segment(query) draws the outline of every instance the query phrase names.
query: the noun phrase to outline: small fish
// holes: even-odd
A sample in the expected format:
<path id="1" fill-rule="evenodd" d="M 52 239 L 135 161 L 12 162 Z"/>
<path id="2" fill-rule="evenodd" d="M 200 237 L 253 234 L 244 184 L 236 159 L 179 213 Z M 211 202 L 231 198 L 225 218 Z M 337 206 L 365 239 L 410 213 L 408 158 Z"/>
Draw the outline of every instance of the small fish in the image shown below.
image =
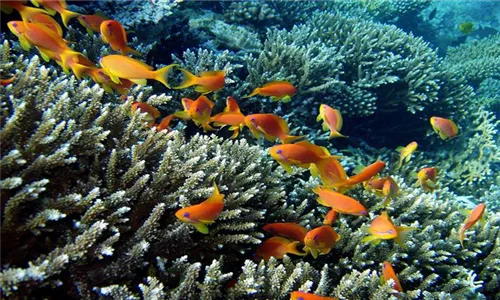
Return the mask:
<path id="1" fill-rule="evenodd" d="M 63 31 L 61 27 L 58 22 L 48 15 L 40 13 L 41 14 L 36 14 L 32 17 L 32 21 L 33 23 L 42 24 L 54 32 L 60 37 L 62 37 L 63 33 Z"/>
<path id="2" fill-rule="evenodd" d="M 209 224 L 214 223 L 217 218 L 223 209 L 224 205 L 224 195 L 220 193 L 218 188 L 215 182 L 213 183 L 214 191 L 210 197 L 204 201 L 199 204 L 194 205 L 180 209 L 174 214 L 180 221 L 185 222 L 192 225 L 200 232 L 204 234 L 208 234 L 209 230 L 206 225 Z"/>
<path id="3" fill-rule="evenodd" d="M 300 225 L 295 223 L 269 223 L 262 228 L 267 232 L 271 233 L 271 234 L 287 238 L 303 243 L 305 237 L 307 233 L 307 229 Z"/>
<path id="4" fill-rule="evenodd" d="M 109 44 L 114 51 L 119 51 L 121 55 L 134 54 L 139 56 L 142 54 L 128 46 L 127 45 L 127 35 L 121 23 L 115 20 L 106 20 L 101 23 L 100 27 L 101 37 L 104 42 Z"/>
<path id="5" fill-rule="evenodd" d="M 272 158 L 276 160 L 288 173 L 293 174 L 292 165 L 304 168 L 310 168 L 312 163 L 313 164 L 317 163 L 323 159 L 331 157 L 329 153 L 325 148 L 312 144 L 307 141 L 301 141 L 294 144 L 285 144 L 273 146 L 268 150 Z"/>
<path id="6" fill-rule="evenodd" d="M 465 231 L 467 230 L 473 226 L 479 221 L 484 222 L 484 217 L 483 217 L 486 207 L 487 206 L 483 203 L 479 203 L 473 210 L 467 211 L 465 212 L 469 213 L 469 215 L 467 219 L 465 221 L 461 229 L 460 230 L 459 238 L 462 248 L 464 248 L 464 244 L 463 242 L 465 238 Z"/>
<path id="7" fill-rule="evenodd" d="M 433 19 L 436 15 L 437 11 L 437 7 L 435 7 L 430 13 L 428 17 L 428 19 L 429 21 Z"/>
<path id="8" fill-rule="evenodd" d="M 77 18 L 79 22 L 82 26 L 86 28 L 87 33 L 91 36 L 92 36 L 94 32 L 96 33 L 100 33 L 101 31 L 101 24 L 105 21 L 109 19 L 105 17 L 97 14 L 93 14 L 95 15 L 81 15 Z"/>
<path id="9" fill-rule="evenodd" d="M 98 68 L 94 68 L 89 70 L 85 71 L 85 74 L 92 78 L 95 82 L 99 84 L 105 91 L 111 94 L 116 91 L 121 95 L 127 95 L 129 91 L 133 84 L 130 80 L 121 78 L 118 84 L 113 81 L 110 76 L 106 74 L 105 70 Z"/>
<path id="10" fill-rule="evenodd" d="M 458 128 L 456 124 L 452 121 L 448 119 L 443 118 L 434 116 L 430 118 L 430 122 L 433 129 L 440 137 L 442 140 L 452 139 L 458 135 Z"/>
<path id="11" fill-rule="evenodd" d="M 328 213 L 324 216 L 324 219 L 323 224 L 326 225 L 331 226 L 334 224 L 338 217 L 338 212 L 333 209 L 330 209 Z"/>
<path id="12" fill-rule="evenodd" d="M 167 130 L 170 131 L 170 127 L 169 127 L 171 122 L 175 117 L 176 116 L 172 114 L 163 118 L 160 123 L 155 125 L 157 131 Z"/>
<path id="13" fill-rule="evenodd" d="M 385 207 L 389 204 L 391 200 L 395 199 L 399 193 L 399 187 L 395 181 L 391 176 L 380 178 L 375 178 L 364 184 L 366 190 L 373 191 L 377 195 L 381 197 L 385 197 L 386 198 L 384 202 L 381 206 Z"/>
<path id="14" fill-rule="evenodd" d="M 458 27 L 460 31 L 466 35 L 469 35 L 475 30 L 474 25 L 472 22 L 464 22 L 460 24 L 459 25 Z"/>
<path id="15" fill-rule="evenodd" d="M 153 106 L 147 103 L 143 102 L 134 102 L 131 107 L 131 112 L 134 113 L 139 110 L 141 114 L 142 113 L 147 113 L 146 121 L 148 122 L 148 126 L 150 127 L 154 125 L 155 120 L 161 116 L 161 115 L 160 111 Z"/>
<path id="16" fill-rule="evenodd" d="M 384 260 L 382 267 L 382 275 L 380 279 L 382 284 L 386 283 L 387 282 L 392 279 L 394 282 L 394 289 L 398 291 L 399 292 L 403 292 L 401 285 L 395 272 L 392 266 L 389 262 L 385 261 Z"/>
<path id="17" fill-rule="evenodd" d="M 361 240 L 363 242 L 368 242 L 374 245 L 378 245 L 382 240 L 386 240 L 393 239 L 399 244 L 401 248 L 405 248 L 404 244 L 404 240 L 408 232 L 415 230 L 415 228 L 406 226 L 395 226 L 390 217 L 388 216 L 387 211 L 383 211 L 380 216 L 378 216 L 371 222 L 370 227 L 366 230 L 370 235 L 366 237 Z"/>
<path id="18" fill-rule="evenodd" d="M 226 101 L 226 107 L 224 111 L 211 117 L 211 121 L 213 126 L 222 127 L 226 126 L 230 126 L 229 130 L 233 131 L 232 139 L 236 138 L 245 125 L 244 121 L 245 117 L 241 112 L 239 107 L 236 101 L 233 97 L 229 96 Z"/>
<path id="19" fill-rule="evenodd" d="M 81 14 L 71 11 L 67 10 L 67 6 L 66 1 L 62 0 L 31 0 L 31 2 L 37 7 L 41 6 L 40 5 L 40 4 L 45 8 L 50 15 L 54 15 L 57 13 L 56 12 L 60 14 L 64 25 L 67 29 L 68 23 L 71 19 L 79 16 Z"/>
<path id="20" fill-rule="evenodd" d="M 313 257 L 317 258 L 319 254 L 328 254 L 334 246 L 337 241 L 342 237 L 336 233 L 334 229 L 329 226 L 325 225 L 311 230 L 305 235 L 304 242 L 305 246 L 303 250 L 306 252 L 310 252 Z"/>
<path id="21" fill-rule="evenodd" d="M 113 82 L 120 84 L 120 78 L 127 79 L 139 85 L 147 85 L 147 79 L 153 79 L 162 83 L 168 88 L 170 88 L 167 78 L 172 68 L 176 66 L 174 64 L 155 70 L 150 66 L 138 60 L 122 55 L 109 55 L 101 58 L 100 63 L 105 72 L 109 75 Z"/>
<path id="22" fill-rule="evenodd" d="M 329 106 L 325 104 L 321 104 L 319 109 L 319 113 L 316 119 L 318 122 L 323 120 L 323 130 L 327 131 L 330 130 L 330 134 L 329 139 L 341 137 L 345 138 L 349 137 L 343 135 L 339 132 L 343 125 L 343 120 L 340 111 L 336 109 L 334 109 Z"/>
<path id="23" fill-rule="evenodd" d="M 271 237 L 263 242 L 256 251 L 256 256 L 263 259 L 267 262 L 271 257 L 275 257 L 277 259 L 281 259 L 287 254 L 294 254 L 300 256 L 305 256 L 307 253 L 300 252 L 296 247 L 300 244 L 298 241 L 292 241 L 288 239 L 281 237 Z"/>
<path id="24" fill-rule="evenodd" d="M 318 195 L 317 201 L 322 205 L 327 206 L 341 214 L 345 214 L 363 216 L 367 216 L 368 212 L 366 208 L 358 201 L 352 198 L 342 194 L 329 189 L 318 186 L 313 189 L 314 193 Z"/>
<path id="25" fill-rule="evenodd" d="M 16 77 L 16 75 L 15 75 L 10 78 L 6 79 L 0 79 L 0 85 L 5 87 L 6 86 L 12 83 Z"/>
<path id="26" fill-rule="evenodd" d="M 319 296 L 311 293 L 307 293 L 300 291 L 293 291 L 290 296 L 290 300 L 338 300 L 338 298 L 329 297 Z"/>
<path id="27" fill-rule="evenodd" d="M 35 8 L 24 5 L 22 1 L 12 0 L 14 1 L 7 1 L 3 0 L 1 1 L 0 2 L 0 7 L 2 11 L 8 14 L 9 14 L 15 9 L 21 16 L 23 23 L 26 24 L 33 20 L 33 16 L 40 14 L 47 14 L 47 11 L 43 10 L 44 9 Z"/>
<path id="28" fill-rule="evenodd" d="M 395 150 L 401 153 L 400 154 L 399 162 L 395 169 L 398 170 L 403 164 L 403 162 L 409 162 L 413 153 L 417 150 L 418 146 L 417 142 L 413 141 L 406 146 L 404 147 L 399 147 Z"/>
<path id="29" fill-rule="evenodd" d="M 280 117 L 273 114 L 254 114 L 245 116 L 245 123 L 252 133 L 256 138 L 260 138 L 261 133 L 268 141 L 273 142 L 278 139 L 284 144 L 291 143 L 298 139 L 302 138 L 304 136 L 295 136 L 289 135 L 290 130 L 285 120 Z"/>
<path id="30" fill-rule="evenodd" d="M 339 181 L 331 184 L 326 185 L 331 188 L 336 188 L 338 192 L 343 192 L 351 188 L 356 185 L 364 182 L 369 180 L 375 176 L 385 168 L 386 164 L 381 161 L 377 161 L 361 170 L 358 174 L 352 176 L 344 180 Z"/>
<path id="31" fill-rule="evenodd" d="M 417 184 L 418 184 L 422 187 L 424 191 L 428 192 L 432 192 L 436 187 L 438 185 L 436 185 L 438 170 L 436 167 L 427 167 L 429 168 L 424 168 L 420 170 L 417 174 Z"/>
<path id="32" fill-rule="evenodd" d="M 179 70 L 184 74 L 184 78 L 180 85 L 173 89 L 183 89 L 192 86 L 196 86 L 194 90 L 203 94 L 207 94 L 212 92 L 217 91 L 223 88 L 225 84 L 225 71 L 209 71 L 201 72 L 199 76 L 196 76 L 185 69 L 179 68 Z"/>
<path id="33" fill-rule="evenodd" d="M 192 100 L 188 98 L 182 98 L 181 101 L 185 111 L 179 111 L 173 114 L 178 118 L 186 120 L 192 120 L 198 126 L 202 126 L 205 132 L 213 130 L 216 130 L 209 125 L 211 121 L 211 113 L 215 103 L 210 100 L 204 95 L 200 95 L 196 100 Z"/>
<path id="34" fill-rule="evenodd" d="M 322 184 L 326 186 L 330 186 L 342 183 L 347 180 L 347 176 L 345 170 L 338 160 L 336 156 L 332 156 L 321 160 L 310 167 L 311 173 L 314 177 L 320 177 Z"/>
<path id="35" fill-rule="evenodd" d="M 261 87 L 255 88 L 251 94 L 242 98 L 247 98 L 252 97 L 256 95 L 266 96 L 270 96 L 272 100 L 276 102 L 280 100 L 284 103 L 290 102 L 292 96 L 298 91 L 290 82 L 286 81 L 274 81 L 268 83 Z"/>

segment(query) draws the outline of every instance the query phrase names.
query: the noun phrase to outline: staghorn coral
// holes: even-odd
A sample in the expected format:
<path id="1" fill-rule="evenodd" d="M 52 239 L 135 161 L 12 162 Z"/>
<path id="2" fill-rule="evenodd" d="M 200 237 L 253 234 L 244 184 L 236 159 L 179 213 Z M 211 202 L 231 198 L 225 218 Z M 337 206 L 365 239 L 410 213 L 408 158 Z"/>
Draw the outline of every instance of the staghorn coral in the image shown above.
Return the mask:
<path id="1" fill-rule="evenodd" d="M 262 26 L 263 25 L 272 25 L 280 23 L 282 20 L 281 14 L 278 11 L 276 7 L 271 7 L 272 3 L 268 3 L 257 1 L 233 1 L 224 11 L 224 16 L 228 22 L 243 24 L 249 24 Z"/>
<path id="2" fill-rule="evenodd" d="M 500 34 L 496 34 L 496 35 L 478 40 L 471 40 L 456 47 L 449 47 L 443 62 L 445 67 L 455 73 L 463 75 L 467 80 L 469 82 L 475 86 L 479 86 L 479 84 L 487 78 L 500 79 L 500 51 L 498 46 L 500 43 Z"/>
<path id="3" fill-rule="evenodd" d="M 144 122 L 138 113 L 129 118 L 130 100 L 122 104 L 113 103 L 98 86 L 89 86 L 87 81 L 77 82 L 74 77 L 58 76 L 56 72 L 39 65 L 37 56 L 25 61 L 15 83 L 2 89 L 2 129 L 0 133 L 2 141 L 2 270 L 0 280 L 4 296 L 42 296 L 48 287 L 59 287 L 54 293 L 89 298 L 95 296 L 94 287 L 104 287 L 129 281 L 127 287 L 116 290 L 123 294 L 138 287 L 145 293 L 145 282 L 154 287 L 154 280 L 145 279 L 154 257 L 160 255 L 170 260 L 189 254 L 190 258 L 209 261 L 223 249 L 234 256 L 249 245 L 259 243 L 263 235 L 255 230 L 260 222 L 264 222 L 266 210 L 279 210 L 285 194 L 279 184 L 279 174 L 272 171 L 270 163 L 258 147 L 251 147 L 244 141 L 233 142 L 214 137 L 196 136 L 187 142 L 180 132 L 167 133 L 144 129 Z M 225 208 L 207 236 L 201 237 L 188 225 L 176 221 L 174 210 L 198 202 L 210 194 L 212 180 L 217 180 L 222 193 L 226 195 Z M 163 95 L 147 97 L 139 92 L 135 100 L 143 99 L 159 105 L 171 99 Z M 171 289 L 177 284 L 172 280 L 161 284 Z M 135 276 L 142 272 L 145 277 Z"/>

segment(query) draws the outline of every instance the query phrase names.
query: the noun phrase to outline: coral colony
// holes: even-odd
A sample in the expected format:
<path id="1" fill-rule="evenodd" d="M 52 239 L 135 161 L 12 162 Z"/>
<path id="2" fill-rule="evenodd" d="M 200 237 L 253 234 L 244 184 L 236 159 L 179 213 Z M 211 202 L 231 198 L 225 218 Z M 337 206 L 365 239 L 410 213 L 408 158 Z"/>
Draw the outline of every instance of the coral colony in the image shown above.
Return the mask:
<path id="1" fill-rule="evenodd" d="M 1 228 L 1 297 L 7 299 L 448 299 L 498 299 L 500 292 L 500 88 L 500 35 L 493 11 L 500 11 L 498 2 L 465 3 L 462 10 L 447 1 L 223 1 L 219 2 L 171 1 L 67 1 L 59 0 L 1 1 L 2 29 L 0 50 Z M 483 6 L 482 14 L 472 14 L 477 6 Z"/>

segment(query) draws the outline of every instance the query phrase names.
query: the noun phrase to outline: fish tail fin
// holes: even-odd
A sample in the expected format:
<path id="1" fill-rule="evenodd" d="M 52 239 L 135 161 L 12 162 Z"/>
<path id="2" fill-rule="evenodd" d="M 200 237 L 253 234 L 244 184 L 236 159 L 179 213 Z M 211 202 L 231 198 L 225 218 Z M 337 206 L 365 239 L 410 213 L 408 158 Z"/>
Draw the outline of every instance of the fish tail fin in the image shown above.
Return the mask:
<path id="1" fill-rule="evenodd" d="M 340 132 L 336 131 L 331 131 L 330 136 L 329 134 L 329 139 L 336 138 L 348 138 L 349 136 L 342 135 Z"/>
<path id="2" fill-rule="evenodd" d="M 300 256 L 304 256 L 308 253 L 306 252 L 302 252 L 297 249 L 297 248 L 300 244 L 300 242 L 296 241 L 292 242 L 287 245 L 287 253 L 289 253 Z"/>
<path id="3" fill-rule="evenodd" d="M 304 137 L 304 135 L 300 136 L 297 136 L 287 135 L 281 140 L 283 144 L 289 144 L 294 142 L 295 141 Z"/>
<path id="4" fill-rule="evenodd" d="M 60 54 L 61 64 L 62 67 L 64 72 L 69 72 L 70 63 L 73 62 L 78 62 L 78 57 L 82 55 L 81 53 L 75 51 L 69 50 L 67 50 Z"/>
<path id="5" fill-rule="evenodd" d="M 123 52 L 124 52 L 123 55 L 133 54 L 137 56 L 142 56 L 142 53 L 141 53 L 134 49 L 130 47 L 126 46 Z"/>
<path id="6" fill-rule="evenodd" d="M 210 122 L 206 122 L 202 123 L 202 125 L 204 132 L 213 131 L 217 130 L 216 129 L 210 126 L 209 123 Z"/>
<path id="7" fill-rule="evenodd" d="M 94 69 L 95 69 L 94 67 L 90 67 L 80 64 L 74 64 L 76 65 L 72 65 L 71 68 L 75 76 L 80 80 L 82 79 L 82 77 L 89 75 L 90 72 Z"/>
<path id="8" fill-rule="evenodd" d="M 249 98 L 254 96 L 260 93 L 260 88 L 255 88 L 252 92 L 252 93 L 246 96 L 242 97 L 243 98 Z"/>
<path id="9" fill-rule="evenodd" d="M 233 133 L 231 137 L 231 139 L 235 139 L 239 134 L 239 127 L 237 127 L 233 129 Z"/>
<path id="10" fill-rule="evenodd" d="M 171 88 L 168 83 L 168 76 L 170 72 L 174 67 L 178 66 L 178 64 L 172 64 L 167 66 L 166 66 L 155 71 L 155 79 L 163 84 L 168 88 Z"/>
<path id="11" fill-rule="evenodd" d="M 175 89 L 182 89 L 195 85 L 198 77 L 196 76 L 190 72 L 182 68 L 179 68 L 179 69 L 183 74 L 183 80 L 179 86 L 173 87 Z"/>
<path id="12" fill-rule="evenodd" d="M 407 226 L 395 226 L 398 232 L 398 234 L 396 238 L 395 239 L 396 242 L 401 248 L 405 249 L 406 247 L 404 244 L 404 242 L 409 232 L 410 232 L 417 229 L 416 228 Z"/>
<path id="13" fill-rule="evenodd" d="M 79 13 L 67 10 L 63 10 L 61 13 L 61 17 L 63 22 L 63 25 L 67 28 L 68 28 L 68 24 L 71 19 L 77 17 L 81 15 Z"/>

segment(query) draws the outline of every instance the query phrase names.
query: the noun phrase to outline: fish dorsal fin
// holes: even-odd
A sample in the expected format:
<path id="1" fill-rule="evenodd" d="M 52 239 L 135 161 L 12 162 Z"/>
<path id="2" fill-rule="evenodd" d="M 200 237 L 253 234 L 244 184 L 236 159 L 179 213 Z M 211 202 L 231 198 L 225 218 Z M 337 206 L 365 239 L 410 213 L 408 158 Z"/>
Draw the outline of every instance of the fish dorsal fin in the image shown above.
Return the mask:
<path id="1" fill-rule="evenodd" d="M 226 107 L 224 110 L 225 112 L 240 113 L 241 113 L 239 106 L 237 103 L 237 102 L 232 96 L 228 96 L 226 102 Z"/>
<path id="2" fill-rule="evenodd" d="M 214 102 L 209 99 L 205 95 L 201 95 L 194 101 L 198 101 L 202 102 L 201 101 L 205 102 L 210 106 L 208 107 L 213 108 L 214 104 Z"/>
<path id="3" fill-rule="evenodd" d="M 388 211 L 382 211 L 380 216 L 383 218 L 392 222 L 387 212 Z"/>
<path id="4" fill-rule="evenodd" d="M 206 76 L 216 76 L 225 75 L 225 71 L 215 70 L 216 71 L 212 70 L 213 71 L 204 71 L 199 73 L 200 78 L 201 77 Z"/>
<path id="5" fill-rule="evenodd" d="M 194 101 L 195 100 L 192 100 L 188 98 L 182 98 L 181 100 L 184 110 L 186 110 L 186 112 L 190 108 Z"/>

